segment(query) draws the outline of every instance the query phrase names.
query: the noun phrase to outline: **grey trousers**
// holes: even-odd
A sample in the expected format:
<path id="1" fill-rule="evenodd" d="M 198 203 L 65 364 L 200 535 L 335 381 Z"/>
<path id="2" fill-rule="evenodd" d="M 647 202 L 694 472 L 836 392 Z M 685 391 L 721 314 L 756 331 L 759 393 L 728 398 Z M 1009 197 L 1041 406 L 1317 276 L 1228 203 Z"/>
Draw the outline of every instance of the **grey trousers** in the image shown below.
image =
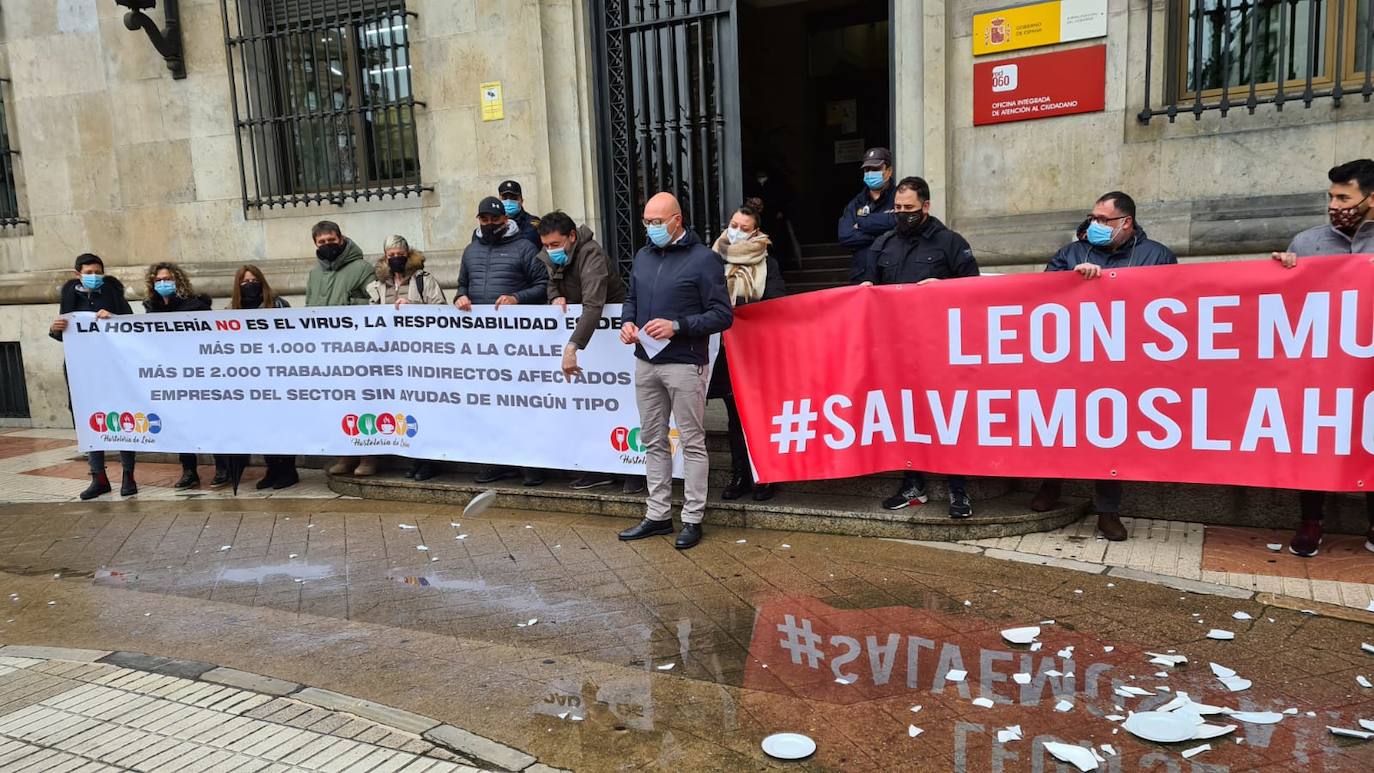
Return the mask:
<path id="1" fill-rule="evenodd" d="M 670 417 L 676 420 L 684 458 L 684 483 L 685 499 L 681 514 L 683 523 L 700 523 L 703 518 L 707 494 L 709 463 L 704 425 L 707 384 L 706 367 L 688 364 L 656 364 L 637 359 L 635 375 L 636 400 L 640 416 L 641 438 L 646 450 L 646 479 L 648 491 L 646 519 L 661 521 L 671 520 L 672 468 L 672 451 L 669 435 Z"/>

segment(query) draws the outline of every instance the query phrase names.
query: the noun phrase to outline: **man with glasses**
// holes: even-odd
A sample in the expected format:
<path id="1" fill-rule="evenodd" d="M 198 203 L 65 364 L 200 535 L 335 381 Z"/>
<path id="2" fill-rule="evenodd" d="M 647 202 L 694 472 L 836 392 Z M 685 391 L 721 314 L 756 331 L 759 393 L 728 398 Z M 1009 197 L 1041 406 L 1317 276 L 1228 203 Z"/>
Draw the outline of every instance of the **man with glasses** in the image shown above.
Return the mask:
<path id="1" fill-rule="evenodd" d="M 648 493 L 646 515 L 641 523 L 618 534 L 621 541 L 671 534 L 672 452 L 669 440 L 670 417 L 676 419 L 684 458 L 684 502 L 681 513 L 682 527 L 674 546 L 681 551 L 699 543 L 707 493 L 709 462 L 704 424 L 709 337 L 731 327 L 733 315 L 720 258 L 684 225 L 678 200 L 671 193 L 659 192 L 645 205 L 643 222 L 649 241 L 634 257 L 628 292 L 622 308 L 621 342 L 635 345 L 635 386 L 645 452 Z"/>
<path id="2" fill-rule="evenodd" d="M 1079 228 L 1074 241 L 1059 250 L 1046 267 L 1046 271 L 1076 271 L 1085 279 L 1097 278 L 1103 270 L 1177 264 L 1177 258 L 1167 247 L 1148 238 L 1136 219 L 1135 201 L 1123 191 L 1114 191 L 1101 195 L 1087 219 Z M 1119 516 L 1123 485 L 1117 480 L 1097 480 L 1094 484 L 1094 510 L 1097 516 L 1097 529 L 1107 540 L 1120 541 L 1127 539 L 1128 533 Z M 1031 509 L 1041 513 L 1056 507 L 1061 494 L 1062 480 L 1046 479 L 1032 501 Z"/>

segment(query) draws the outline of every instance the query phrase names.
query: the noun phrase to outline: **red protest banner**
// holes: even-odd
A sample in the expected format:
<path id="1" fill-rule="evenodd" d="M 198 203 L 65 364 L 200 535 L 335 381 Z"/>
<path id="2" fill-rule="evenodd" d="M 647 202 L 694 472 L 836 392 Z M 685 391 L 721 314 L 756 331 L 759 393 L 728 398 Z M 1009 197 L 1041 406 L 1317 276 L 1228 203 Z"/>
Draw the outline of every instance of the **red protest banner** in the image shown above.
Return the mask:
<path id="1" fill-rule="evenodd" d="M 923 285 L 839 288 L 742 307 L 725 339 L 731 375 L 753 464 L 761 483 L 846 477 L 903 469 L 975 475 L 1149 480 L 1351 491 L 1374 485 L 1374 271 L 1370 256 L 1306 258 L 1290 271 L 1271 261 L 1110 270 L 1091 281 L 1071 272 L 959 279 Z"/>

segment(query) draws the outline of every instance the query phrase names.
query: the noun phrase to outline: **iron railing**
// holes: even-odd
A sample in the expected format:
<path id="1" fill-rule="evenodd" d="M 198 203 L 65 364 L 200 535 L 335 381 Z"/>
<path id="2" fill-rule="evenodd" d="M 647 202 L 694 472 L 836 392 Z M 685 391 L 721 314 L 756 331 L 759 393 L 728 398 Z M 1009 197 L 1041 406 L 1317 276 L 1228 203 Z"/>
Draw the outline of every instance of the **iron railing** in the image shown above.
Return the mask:
<path id="1" fill-rule="evenodd" d="M 0 418 L 31 418 L 30 407 L 28 400 L 22 356 L 21 344 L 17 341 L 0 342 Z"/>
<path id="2" fill-rule="evenodd" d="M 244 209 L 414 196 L 433 188 L 422 183 L 415 124 L 416 106 L 426 106 L 412 95 L 409 21 L 415 14 L 406 10 L 405 0 L 221 0 Z"/>
<path id="3" fill-rule="evenodd" d="M 1219 111 L 1221 115 L 1242 107 L 1252 114 L 1261 104 L 1273 104 L 1277 110 L 1294 101 L 1309 109 L 1314 102 L 1328 100 L 1338 108 L 1346 98 L 1358 96 L 1368 103 L 1374 93 L 1374 64 L 1370 63 L 1374 40 L 1374 0 L 1166 0 L 1163 35 L 1159 35 L 1153 3 L 1147 4 L 1144 105 L 1137 118 L 1146 125 L 1155 116 L 1166 116 L 1172 123 L 1179 114 L 1192 113 L 1199 121 L 1204 112 Z M 1162 104 L 1152 103 L 1151 90 L 1162 85 Z"/>
<path id="4" fill-rule="evenodd" d="M 15 170 L 15 159 L 21 154 L 12 147 L 8 125 L 8 105 L 5 98 L 10 82 L 8 78 L 0 78 L 0 227 L 7 228 L 29 223 L 28 219 L 21 216 Z"/>
<path id="5" fill-rule="evenodd" d="M 643 205 L 654 192 L 669 191 L 680 199 L 685 224 L 709 243 L 723 228 L 729 206 L 737 205 L 740 190 L 738 104 L 733 0 L 607 0 L 591 4 L 597 71 L 603 218 L 606 226 L 602 242 L 625 273 L 645 238 L 641 222 Z"/>

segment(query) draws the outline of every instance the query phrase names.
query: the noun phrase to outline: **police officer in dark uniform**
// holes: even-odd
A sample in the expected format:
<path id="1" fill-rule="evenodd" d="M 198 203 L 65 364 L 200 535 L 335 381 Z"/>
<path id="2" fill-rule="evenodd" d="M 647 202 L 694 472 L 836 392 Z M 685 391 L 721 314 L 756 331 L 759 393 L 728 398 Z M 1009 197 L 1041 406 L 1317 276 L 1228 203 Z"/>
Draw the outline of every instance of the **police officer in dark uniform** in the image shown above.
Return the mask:
<path id="1" fill-rule="evenodd" d="M 876 238 L 894 228 L 896 223 L 892 213 L 894 192 L 891 150 L 875 146 L 865 153 L 861 166 L 863 173 L 864 188 L 846 206 L 838 222 L 838 242 L 852 251 L 852 256 L 849 282 L 858 283 L 867 272 L 871 259 L 870 249 Z"/>
<path id="2" fill-rule="evenodd" d="M 498 187 L 498 196 L 506 212 L 507 216 L 516 222 L 521 237 L 531 241 L 537 250 L 542 250 L 543 246 L 537 231 L 541 219 L 533 216 L 524 209 L 521 185 L 517 181 L 511 180 L 505 180 Z"/>
<path id="3" fill-rule="evenodd" d="M 872 243 L 870 261 L 861 282 L 866 286 L 876 284 L 925 284 L 946 279 L 977 276 L 979 269 L 968 242 L 929 213 L 930 191 L 928 183 L 920 177 L 906 177 L 895 186 L 893 203 L 894 229 L 880 236 Z M 883 502 L 885 509 L 896 510 L 928 501 L 923 473 L 908 470 L 897 493 Z M 949 475 L 947 479 L 950 494 L 949 515 L 954 518 L 969 518 L 973 513 L 963 476 Z"/>

